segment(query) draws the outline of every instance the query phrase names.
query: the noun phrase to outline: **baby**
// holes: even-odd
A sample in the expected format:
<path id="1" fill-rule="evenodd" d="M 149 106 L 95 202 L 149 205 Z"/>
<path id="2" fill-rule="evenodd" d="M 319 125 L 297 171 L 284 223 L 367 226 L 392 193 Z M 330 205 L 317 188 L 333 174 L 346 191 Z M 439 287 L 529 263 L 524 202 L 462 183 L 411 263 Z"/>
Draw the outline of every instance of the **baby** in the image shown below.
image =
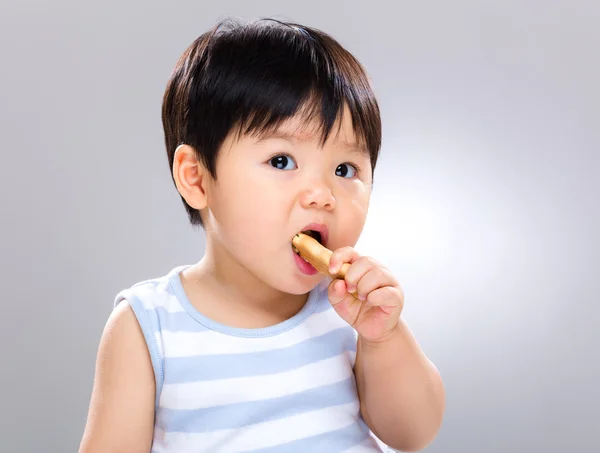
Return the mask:
<path id="1" fill-rule="evenodd" d="M 354 249 L 366 219 L 381 139 L 380 109 L 362 65 L 332 37 L 314 28 L 271 20 L 248 22 L 224 20 L 191 44 L 178 61 L 165 90 L 162 113 L 166 147 L 172 177 L 192 225 L 205 229 L 206 251 L 197 264 L 177 266 L 160 277 L 141 282 L 119 293 L 100 342 L 91 402 L 80 453 L 318 452 L 420 451 L 436 437 L 444 415 L 445 393 L 439 373 L 422 351 L 401 316 L 405 297 L 398 281 L 383 265 Z M 301 257 L 291 240 L 302 231 L 333 252 L 329 264 L 330 278 Z M 335 277 L 344 265 L 345 277 Z"/>

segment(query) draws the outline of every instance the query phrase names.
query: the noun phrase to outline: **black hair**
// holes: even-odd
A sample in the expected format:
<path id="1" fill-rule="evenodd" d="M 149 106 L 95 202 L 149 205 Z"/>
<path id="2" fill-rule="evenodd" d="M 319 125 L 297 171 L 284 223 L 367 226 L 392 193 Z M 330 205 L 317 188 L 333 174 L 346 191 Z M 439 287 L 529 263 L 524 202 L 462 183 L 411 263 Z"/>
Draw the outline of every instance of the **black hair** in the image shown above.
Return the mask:
<path id="1" fill-rule="evenodd" d="M 309 121 L 317 118 L 324 144 L 345 103 L 348 107 L 357 139 L 368 150 L 373 171 L 381 144 L 381 122 L 379 108 L 366 72 L 357 59 L 329 35 L 319 30 L 298 24 L 270 19 L 262 19 L 250 22 L 227 18 L 216 24 L 212 29 L 198 37 L 185 51 L 178 60 L 167 84 L 163 99 L 162 118 L 166 149 L 172 174 L 175 149 L 182 144 L 190 145 L 215 180 L 218 151 L 226 137 L 236 128 L 242 133 L 264 133 L 275 129 L 284 121 L 300 112 Z M 202 225 L 200 214 L 183 201 L 192 225 Z"/>

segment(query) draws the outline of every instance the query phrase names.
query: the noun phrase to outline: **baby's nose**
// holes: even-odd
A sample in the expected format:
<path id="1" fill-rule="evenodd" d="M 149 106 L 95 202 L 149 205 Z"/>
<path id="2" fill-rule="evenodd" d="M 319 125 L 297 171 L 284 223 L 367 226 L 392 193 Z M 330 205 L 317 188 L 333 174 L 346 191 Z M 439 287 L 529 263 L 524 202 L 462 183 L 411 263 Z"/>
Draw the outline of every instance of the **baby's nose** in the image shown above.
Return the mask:
<path id="1" fill-rule="evenodd" d="M 335 198 L 330 188 L 326 184 L 314 181 L 301 193 L 301 205 L 305 208 L 314 208 L 332 210 L 335 206 Z"/>

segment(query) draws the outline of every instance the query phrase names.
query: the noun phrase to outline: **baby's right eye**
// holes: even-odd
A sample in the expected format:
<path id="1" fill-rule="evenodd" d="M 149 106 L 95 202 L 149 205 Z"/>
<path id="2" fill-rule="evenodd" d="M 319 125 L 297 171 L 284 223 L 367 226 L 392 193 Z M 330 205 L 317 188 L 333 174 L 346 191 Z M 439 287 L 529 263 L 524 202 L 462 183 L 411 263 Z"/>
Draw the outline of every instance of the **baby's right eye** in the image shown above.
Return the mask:
<path id="1" fill-rule="evenodd" d="M 278 155 L 273 157 L 269 160 L 269 164 L 274 167 L 281 170 L 292 170 L 296 168 L 294 160 L 290 156 L 284 155 Z M 290 164 L 294 167 L 288 168 Z"/>

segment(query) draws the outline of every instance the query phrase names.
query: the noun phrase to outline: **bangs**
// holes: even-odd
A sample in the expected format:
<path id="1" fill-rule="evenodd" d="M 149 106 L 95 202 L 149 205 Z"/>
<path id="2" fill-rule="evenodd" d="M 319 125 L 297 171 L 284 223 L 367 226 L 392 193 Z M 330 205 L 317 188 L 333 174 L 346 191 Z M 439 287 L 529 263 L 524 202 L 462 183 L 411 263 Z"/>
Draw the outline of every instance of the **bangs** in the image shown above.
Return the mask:
<path id="1" fill-rule="evenodd" d="M 265 20 L 258 26 L 239 25 L 231 21 L 222 22 L 210 38 L 202 71 L 203 75 L 189 92 L 190 117 L 198 121 L 188 123 L 188 138 L 201 128 L 200 124 L 210 116 L 216 137 L 222 137 L 236 127 L 241 134 L 263 135 L 274 131 L 285 121 L 297 115 L 307 123 L 316 127 L 323 143 L 327 140 L 335 124 L 340 118 L 346 105 L 350 114 L 357 141 L 368 150 L 374 165 L 381 143 L 381 126 L 378 106 L 365 71 L 359 62 L 328 35 L 297 24 L 285 24 L 272 20 Z"/>
<path id="2" fill-rule="evenodd" d="M 242 136 L 252 136 L 258 139 L 263 139 L 277 134 L 278 130 L 290 119 L 294 117 L 297 131 L 318 135 L 323 146 L 332 133 L 336 133 L 334 129 L 337 123 L 337 133 L 341 129 L 343 121 L 343 114 L 352 113 L 350 107 L 347 111 L 344 107 L 349 105 L 345 98 L 338 102 L 326 104 L 327 100 L 321 93 L 312 92 L 307 96 L 298 100 L 289 98 L 289 103 L 293 105 L 290 110 L 282 111 L 278 109 L 276 104 L 265 109 L 260 112 L 243 112 L 240 119 L 233 127 L 238 139 Z M 352 117 L 353 129 L 356 140 L 356 145 L 370 156 L 368 141 L 367 125 L 361 123 L 360 118 Z"/>

